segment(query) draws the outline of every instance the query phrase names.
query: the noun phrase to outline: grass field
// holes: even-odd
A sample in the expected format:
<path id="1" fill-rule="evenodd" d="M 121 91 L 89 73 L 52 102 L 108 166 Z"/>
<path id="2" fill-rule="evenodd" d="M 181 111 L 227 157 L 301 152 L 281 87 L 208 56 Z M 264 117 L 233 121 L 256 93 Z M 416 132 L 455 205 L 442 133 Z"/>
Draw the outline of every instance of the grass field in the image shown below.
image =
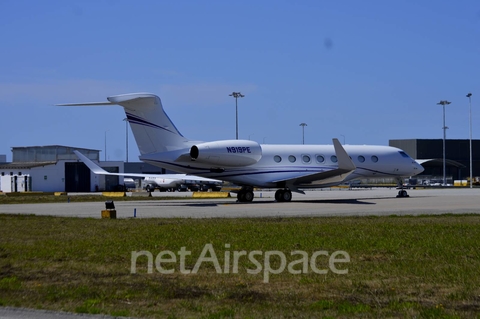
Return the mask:
<path id="1" fill-rule="evenodd" d="M 470 215 L 362 217 L 229 219 L 130 219 L 109 220 L 27 216 L 0 215 L 0 306 L 12 306 L 149 318 L 322 318 L 360 317 L 425 318 L 480 318 L 480 215 Z M 299 258 L 291 256 L 291 251 L 304 251 L 310 256 L 317 251 L 326 251 L 329 255 L 338 250 L 347 252 L 351 261 L 335 264 L 339 269 L 348 270 L 348 274 L 337 274 L 329 270 L 328 256 L 319 255 L 314 266 L 329 271 L 325 274 L 314 273 L 309 262 L 306 273 L 293 274 L 287 271 L 270 275 L 268 283 L 264 283 L 265 253 L 256 256 L 263 270 L 256 274 L 248 273 L 257 266 L 245 256 L 238 258 L 238 273 L 233 273 L 234 251 L 279 251 L 284 253 L 288 263 Z M 163 251 L 170 251 L 177 256 L 182 247 L 191 252 L 182 266 L 180 262 L 160 264 L 166 269 L 174 270 L 171 274 L 161 274 L 153 264 L 152 274 L 147 271 L 147 257 L 138 257 L 136 274 L 131 273 L 131 251 L 149 251 L 155 257 Z M 183 274 L 179 270 L 191 271 L 206 244 L 212 244 L 221 268 L 218 274 L 213 262 L 204 262 L 196 274 Z M 270 267 L 275 270 L 281 268 L 281 257 L 272 255 Z M 291 268 L 300 273 L 304 267 L 300 262 Z M 162 255 L 165 261 L 169 255 Z"/>

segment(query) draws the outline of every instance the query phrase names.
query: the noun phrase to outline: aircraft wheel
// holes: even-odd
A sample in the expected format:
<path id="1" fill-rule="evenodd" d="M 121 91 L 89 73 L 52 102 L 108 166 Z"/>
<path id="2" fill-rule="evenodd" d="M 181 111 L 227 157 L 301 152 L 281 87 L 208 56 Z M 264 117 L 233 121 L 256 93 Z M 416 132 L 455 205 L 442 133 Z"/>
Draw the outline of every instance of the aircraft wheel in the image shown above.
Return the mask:
<path id="1" fill-rule="evenodd" d="M 408 193 L 406 193 L 408 192 L 404 190 L 400 190 L 398 193 L 397 198 L 400 198 L 409 197 Z"/>
<path id="2" fill-rule="evenodd" d="M 253 192 L 248 190 L 244 192 L 244 201 L 247 202 L 252 202 L 254 198 L 254 194 Z"/>
<path id="3" fill-rule="evenodd" d="M 286 202 L 290 202 L 292 198 L 292 194 L 290 190 L 286 190 L 284 191 L 283 192 L 282 197 L 282 201 Z"/>
<path id="4" fill-rule="evenodd" d="M 154 190 L 154 189 L 151 185 L 147 185 L 146 187 L 146 191 L 149 192 L 155 191 Z"/>
<path id="5" fill-rule="evenodd" d="M 283 200 L 283 194 L 284 190 L 280 189 L 276 191 L 275 196 L 275 200 L 278 202 L 282 202 Z"/>
<path id="6" fill-rule="evenodd" d="M 245 192 L 241 190 L 241 192 L 240 190 L 237 194 L 237 198 L 239 202 L 244 202 L 245 200 Z"/>

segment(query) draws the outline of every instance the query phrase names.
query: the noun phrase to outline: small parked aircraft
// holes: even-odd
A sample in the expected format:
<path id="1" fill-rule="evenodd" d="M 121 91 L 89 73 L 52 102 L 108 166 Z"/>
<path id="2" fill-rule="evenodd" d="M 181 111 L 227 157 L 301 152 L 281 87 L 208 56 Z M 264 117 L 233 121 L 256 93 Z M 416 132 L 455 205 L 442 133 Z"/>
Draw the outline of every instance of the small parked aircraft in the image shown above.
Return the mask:
<path id="1" fill-rule="evenodd" d="M 220 189 L 223 181 L 184 174 L 154 174 L 132 173 L 111 173 L 106 171 L 92 161 L 87 157 L 77 150 L 73 150 L 77 156 L 94 174 L 101 175 L 129 176 L 132 177 L 141 177 L 145 179 L 146 186 L 145 189 L 150 192 L 155 190 L 157 188 L 161 190 L 176 190 L 181 189 L 182 185 L 188 185 L 199 184 L 204 186 L 204 189 L 209 188 L 216 190 Z"/>

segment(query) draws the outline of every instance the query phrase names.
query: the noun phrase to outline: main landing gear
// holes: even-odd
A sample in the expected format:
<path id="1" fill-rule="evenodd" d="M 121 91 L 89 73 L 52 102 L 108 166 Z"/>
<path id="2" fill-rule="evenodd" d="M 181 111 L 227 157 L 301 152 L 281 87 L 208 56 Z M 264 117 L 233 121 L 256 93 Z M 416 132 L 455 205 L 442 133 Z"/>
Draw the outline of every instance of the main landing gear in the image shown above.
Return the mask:
<path id="1" fill-rule="evenodd" d="M 242 188 L 237 194 L 237 201 L 240 202 L 252 202 L 254 198 L 253 188 L 251 187 L 242 187 Z M 277 202 L 290 202 L 292 198 L 292 192 L 288 189 L 278 189 L 275 194 L 275 198 Z"/>
<path id="2" fill-rule="evenodd" d="M 237 194 L 237 198 L 238 202 L 252 202 L 254 198 L 253 188 L 251 187 L 242 187 L 242 188 Z"/>
<path id="3" fill-rule="evenodd" d="M 292 198 L 292 194 L 290 190 L 288 189 L 278 189 L 275 194 L 275 198 L 277 202 L 290 202 Z"/>

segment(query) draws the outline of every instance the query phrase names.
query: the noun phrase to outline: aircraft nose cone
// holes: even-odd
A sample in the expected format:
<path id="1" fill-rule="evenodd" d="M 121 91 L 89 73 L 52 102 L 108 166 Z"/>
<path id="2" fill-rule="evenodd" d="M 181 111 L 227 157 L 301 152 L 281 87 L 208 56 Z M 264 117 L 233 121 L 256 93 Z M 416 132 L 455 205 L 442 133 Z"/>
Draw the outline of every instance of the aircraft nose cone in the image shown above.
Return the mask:
<path id="1" fill-rule="evenodd" d="M 415 175 L 422 173 L 425 169 L 424 168 L 422 165 L 415 161 L 413 163 L 413 168 Z"/>

